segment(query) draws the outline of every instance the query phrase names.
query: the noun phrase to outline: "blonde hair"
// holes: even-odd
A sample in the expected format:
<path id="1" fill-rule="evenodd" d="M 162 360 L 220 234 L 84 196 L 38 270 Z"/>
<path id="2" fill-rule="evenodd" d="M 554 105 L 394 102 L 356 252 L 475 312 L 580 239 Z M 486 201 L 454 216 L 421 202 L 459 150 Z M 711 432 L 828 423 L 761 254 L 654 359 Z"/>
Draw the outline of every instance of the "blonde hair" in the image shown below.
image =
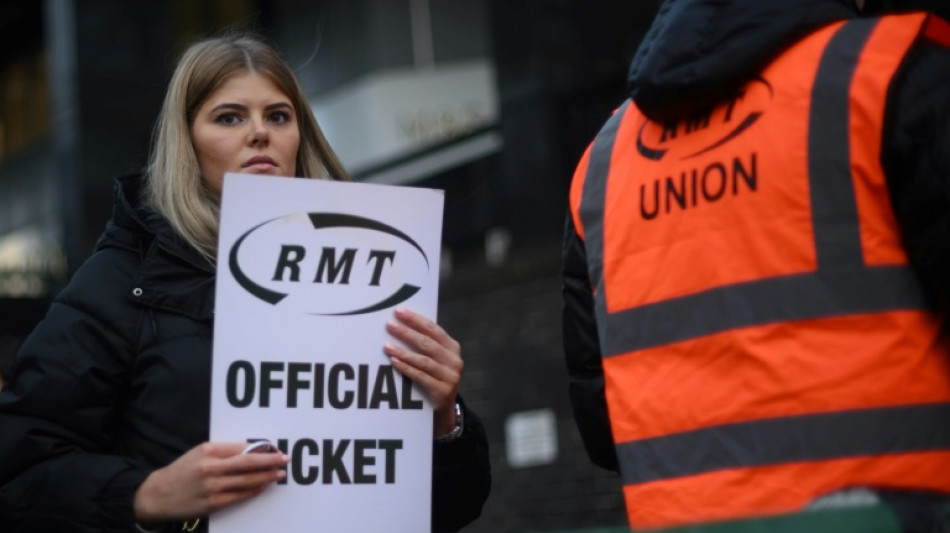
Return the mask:
<path id="1" fill-rule="evenodd" d="M 347 180 L 346 172 L 324 137 L 312 113 L 308 102 L 291 69 L 271 47 L 256 37 L 245 35 L 232 35 L 207 39 L 194 44 L 184 52 L 171 79 L 155 130 L 147 174 L 145 201 L 155 210 L 165 216 L 173 228 L 206 259 L 213 262 L 216 255 L 218 229 L 219 199 L 203 184 L 191 135 L 191 129 L 197 110 L 220 86 L 233 76 L 251 72 L 266 77 L 288 96 L 297 114 L 300 136 L 295 175 L 305 178 Z"/>

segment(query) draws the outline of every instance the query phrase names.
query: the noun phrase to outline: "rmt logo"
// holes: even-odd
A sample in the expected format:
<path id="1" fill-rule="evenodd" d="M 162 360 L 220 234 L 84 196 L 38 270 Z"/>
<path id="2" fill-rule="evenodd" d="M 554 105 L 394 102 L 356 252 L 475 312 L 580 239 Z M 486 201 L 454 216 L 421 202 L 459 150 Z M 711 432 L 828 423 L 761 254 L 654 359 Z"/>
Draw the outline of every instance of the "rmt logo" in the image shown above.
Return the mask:
<path id="1" fill-rule="evenodd" d="M 658 161 L 670 156 L 674 159 L 683 160 L 694 158 L 722 147 L 748 130 L 763 117 L 773 98 L 773 89 L 770 83 L 759 76 L 750 82 L 733 97 L 714 107 L 698 110 L 683 117 L 662 123 L 646 120 L 640 128 L 637 137 L 637 150 L 640 155 L 648 160 Z"/>
<path id="2" fill-rule="evenodd" d="M 259 223 L 240 236 L 229 251 L 228 266 L 236 282 L 251 295 L 269 304 L 294 308 L 309 314 L 338 316 L 370 313 L 393 307 L 407 300 L 419 291 L 430 270 L 429 259 L 421 246 L 407 234 L 391 226 L 369 218 L 339 213 L 296 213 Z"/>

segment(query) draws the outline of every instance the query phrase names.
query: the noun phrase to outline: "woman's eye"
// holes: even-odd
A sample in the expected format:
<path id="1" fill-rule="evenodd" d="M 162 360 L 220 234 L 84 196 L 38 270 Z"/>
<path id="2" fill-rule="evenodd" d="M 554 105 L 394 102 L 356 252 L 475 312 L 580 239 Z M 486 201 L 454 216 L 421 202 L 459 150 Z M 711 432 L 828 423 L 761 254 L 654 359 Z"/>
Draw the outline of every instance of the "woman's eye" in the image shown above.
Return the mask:
<path id="1" fill-rule="evenodd" d="M 268 117 L 271 122 L 278 124 L 282 124 L 287 123 L 291 121 L 291 115 L 287 112 L 275 112 Z"/>
<path id="2" fill-rule="evenodd" d="M 225 113 L 216 117 L 215 122 L 225 125 L 232 125 L 238 123 L 240 119 L 236 114 L 232 113 Z"/>

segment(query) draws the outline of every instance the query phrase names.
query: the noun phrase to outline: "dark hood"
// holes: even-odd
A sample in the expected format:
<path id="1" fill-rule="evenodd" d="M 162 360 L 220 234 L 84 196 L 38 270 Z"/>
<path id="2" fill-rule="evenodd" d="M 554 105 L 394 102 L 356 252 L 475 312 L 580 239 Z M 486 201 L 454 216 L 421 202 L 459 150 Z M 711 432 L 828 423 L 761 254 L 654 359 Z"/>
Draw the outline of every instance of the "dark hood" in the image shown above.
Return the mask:
<path id="1" fill-rule="evenodd" d="M 857 17 L 857 13 L 849 0 L 666 0 L 632 61 L 628 79 L 631 96 L 641 110 L 655 121 L 673 118 L 732 96 L 741 85 L 779 53 L 799 38 L 831 22 Z"/>
<path id="2" fill-rule="evenodd" d="M 213 271 L 212 267 L 177 233 L 164 216 L 155 211 L 144 202 L 144 178 L 140 175 L 127 175 L 116 180 L 114 187 L 114 202 L 112 216 L 97 244 L 96 249 L 111 246 L 134 250 L 144 254 L 143 243 L 150 243 L 155 240 L 161 248 L 177 258 L 203 271 Z"/>

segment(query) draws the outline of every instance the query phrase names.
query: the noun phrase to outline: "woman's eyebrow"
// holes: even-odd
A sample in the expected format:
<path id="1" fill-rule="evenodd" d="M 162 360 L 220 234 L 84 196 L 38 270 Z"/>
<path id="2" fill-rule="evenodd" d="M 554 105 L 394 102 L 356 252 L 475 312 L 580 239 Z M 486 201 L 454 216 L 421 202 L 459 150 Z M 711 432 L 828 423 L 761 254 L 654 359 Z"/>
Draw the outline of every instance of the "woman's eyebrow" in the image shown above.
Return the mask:
<path id="1" fill-rule="evenodd" d="M 248 109 L 247 106 L 235 103 L 223 103 L 214 107 L 211 111 L 212 113 L 221 110 L 226 109 L 230 109 L 242 111 L 246 111 Z"/>
<path id="2" fill-rule="evenodd" d="M 268 111 L 276 109 L 288 109 L 293 111 L 293 106 L 286 102 L 280 102 L 266 105 L 264 109 Z"/>
<path id="3" fill-rule="evenodd" d="M 242 104 L 234 103 L 223 103 L 214 107 L 211 111 L 212 113 L 220 110 L 231 109 L 241 111 L 247 111 L 248 107 Z M 286 102 L 278 102 L 265 106 L 264 111 L 270 111 L 276 109 L 287 109 L 293 111 L 293 106 Z"/>

